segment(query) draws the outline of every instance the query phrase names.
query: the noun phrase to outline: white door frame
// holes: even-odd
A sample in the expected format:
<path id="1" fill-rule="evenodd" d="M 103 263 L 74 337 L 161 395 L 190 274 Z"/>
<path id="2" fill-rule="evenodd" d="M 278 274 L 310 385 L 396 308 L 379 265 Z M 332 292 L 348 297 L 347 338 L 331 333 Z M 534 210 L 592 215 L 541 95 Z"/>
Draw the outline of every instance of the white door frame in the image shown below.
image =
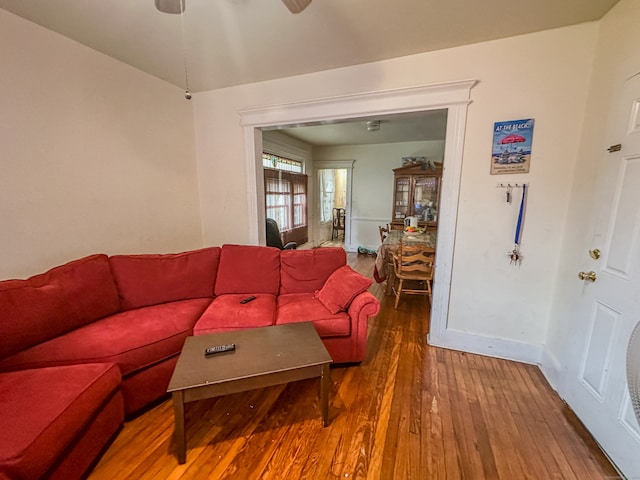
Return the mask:
<path id="1" fill-rule="evenodd" d="M 471 88 L 476 84 L 476 79 L 431 85 L 339 96 L 279 105 L 262 106 L 239 111 L 244 132 L 247 200 L 248 204 L 249 225 L 264 226 L 264 189 L 262 177 L 262 128 L 297 125 L 320 121 L 349 119 L 448 108 L 443 175 L 441 189 L 436 262 L 429 339 L 430 343 L 439 344 L 446 343 L 446 335 L 459 194 L 465 130 Z M 250 235 L 250 243 L 265 245 L 265 228 L 255 228 Z"/>

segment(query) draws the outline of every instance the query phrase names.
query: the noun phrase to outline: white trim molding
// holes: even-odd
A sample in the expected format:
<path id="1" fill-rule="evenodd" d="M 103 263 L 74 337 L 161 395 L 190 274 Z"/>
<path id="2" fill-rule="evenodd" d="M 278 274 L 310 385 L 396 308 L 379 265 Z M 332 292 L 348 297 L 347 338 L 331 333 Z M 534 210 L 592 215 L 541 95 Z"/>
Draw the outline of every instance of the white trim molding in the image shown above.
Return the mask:
<path id="1" fill-rule="evenodd" d="M 439 336 L 434 338 L 431 332 L 428 336 L 428 341 L 430 345 L 467 352 L 531 364 L 536 365 L 540 365 L 543 352 L 543 346 L 532 344 L 467 332 L 445 329 Z"/>
<path id="2" fill-rule="evenodd" d="M 399 113 L 446 108 L 453 104 L 465 103 L 469 102 L 469 91 L 477 83 L 476 79 L 456 82 L 450 82 L 430 85 L 330 97 L 292 103 L 266 106 L 244 109 L 239 112 L 242 126 L 264 127 L 287 126 L 325 120 L 347 119 L 364 116 Z"/>
<path id="3" fill-rule="evenodd" d="M 264 195 L 260 167 L 262 146 L 261 129 L 305 124 L 312 122 L 356 118 L 448 108 L 444 162 L 438 232 L 436 267 L 431 315 L 430 342 L 445 347 L 451 342 L 451 348 L 456 348 L 455 343 L 447 331 L 449 301 L 456 228 L 460 181 L 467 113 L 471 91 L 477 80 L 460 81 L 398 89 L 353 94 L 278 105 L 262 106 L 239 111 L 244 132 L 249 224 L 259 227 L 252 230 L 250 241 L 256 244 L 265 244 L 264 219 Z"/>

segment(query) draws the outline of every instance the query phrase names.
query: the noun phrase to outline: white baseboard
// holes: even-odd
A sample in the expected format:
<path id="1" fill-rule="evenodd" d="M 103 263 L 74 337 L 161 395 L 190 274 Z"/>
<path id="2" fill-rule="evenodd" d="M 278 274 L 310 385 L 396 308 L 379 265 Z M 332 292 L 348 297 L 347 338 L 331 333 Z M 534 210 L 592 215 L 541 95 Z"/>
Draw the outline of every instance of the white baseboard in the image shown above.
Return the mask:
<path id="1" fill-rule="evenodd" d="M 470 333 L 447 329 L 436 336 L 429 334 L 427 338 L 429 345 L 499 358 L 531 364 L 540 365 L 542 357 L 542 346 L 529 344 L 505 339 L 491 337 Z"/>
<path id="2" fill-rule="evenodd" d="M 427 340 L 429 345 L 515 361 L 537 365 L 550 386 L 564 399 L 563 374 L 560 361 L 554 354 L 542 345 L 533 345 L 504 339 L 494 338 L 476 334 L 450 330 L 446 330 L 444 334 L 435 339 L 432 335 L 428 335 Z"/>

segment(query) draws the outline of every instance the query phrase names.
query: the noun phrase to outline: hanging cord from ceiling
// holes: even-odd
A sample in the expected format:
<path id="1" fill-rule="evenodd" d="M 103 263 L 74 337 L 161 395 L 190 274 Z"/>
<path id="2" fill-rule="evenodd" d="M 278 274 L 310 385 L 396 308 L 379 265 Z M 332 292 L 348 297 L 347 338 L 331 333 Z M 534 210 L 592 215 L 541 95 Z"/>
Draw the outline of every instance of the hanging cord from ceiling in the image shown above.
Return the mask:
<path id="1" fill-rule="evenodd" d="M 185 35 L 184 22 L 184 13 L 185 9 L 184 0 L 180 0 L 181 4 L 180 13 L 181 33 L 182 45 L 183 61 L 184 65 L 185 85 L 185 99 L 190 100 L 192 96 L 189 89 L 189 81 L 187 63 L 187 55 Z"/>

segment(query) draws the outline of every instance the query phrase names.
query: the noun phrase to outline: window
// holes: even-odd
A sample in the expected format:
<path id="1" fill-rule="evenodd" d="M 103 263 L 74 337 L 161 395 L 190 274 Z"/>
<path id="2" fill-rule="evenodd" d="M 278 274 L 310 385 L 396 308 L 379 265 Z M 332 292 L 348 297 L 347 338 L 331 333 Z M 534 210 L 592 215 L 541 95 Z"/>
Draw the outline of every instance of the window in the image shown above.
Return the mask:
<path id="1" fill-rule="evenodd" d="M 301 173 L 296 173 L 291 170 L 302 171 L 302 162 L 288 159 L 269 154 L 263 154 L 265 197 L 265 217 L 274 219 L 278 225 L 284 243 L 293 242 L 300 244 L 308 242 L 307 211 L 307 176 Z M 271 168 L 274 164 L 282 169 Z"/>
<path id="2" fill-rule="evenodd" d="M 299 228 L 307 225 L 307 195 L 306 191 L 307 187 L 307 179 L 306 175 L 292 175 L 293 191 L 293 228 Z"/>
<path id="3" fill-rule="evenodd" d="M 299 161 L 286 158 L 264 152 L 263 153 L 262 157 L 263 159 L 263 167 L 273 169 L 298 173 L 303 173 L 303 163 Z"/>
<path id="4" fill-rule="evenodd" d="M 291 182 L 289 179 L 281 178 L 280 172 L 265 169 L 265 191 L 266 217 L 274 219 L 277 223 L 281 232 L 290 231 L 293 227 L 293 222 L 291 213 L 292 193 Z"/>

